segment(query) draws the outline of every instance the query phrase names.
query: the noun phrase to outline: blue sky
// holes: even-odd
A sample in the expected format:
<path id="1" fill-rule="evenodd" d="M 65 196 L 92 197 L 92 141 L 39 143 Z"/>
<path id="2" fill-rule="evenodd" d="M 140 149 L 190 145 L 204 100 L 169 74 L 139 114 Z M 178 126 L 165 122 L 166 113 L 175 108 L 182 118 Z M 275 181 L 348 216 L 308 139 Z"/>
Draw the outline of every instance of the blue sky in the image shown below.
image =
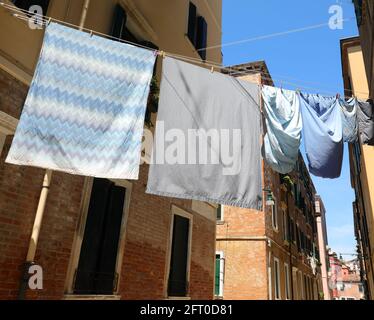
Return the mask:
<path id="1" fill-rule="evenodd" d="M 299 89 L 312 93 L 321 93 L 325 95 L 339 93 L 343 94 L 343 85 L 340 52 L 340 39 L 358 35 L 356 20 L 344 22 L 343 30 L 332 30 L 327 26 L 320 28 L 268 39 L 260 40 L 222 48 L 225 66 L 260 60 L 265 60 L 276 85 L 291 89 Z M 331 16 L 329 12 L 330 6 L 338 4 L 343 8 L 344 19 L 355 17 L 353 4 L 351 0 L 305 0 L 301 1 L 293 0 L 223 0 L 223 44 L 229 42 L 251 38 L 328 22 Z M 356 244 L 354 238 L 352 204 L 354 200 L 354 194 L 350 184 L 349 163 L 346 147 L 342 175 L 339 179 L 332 180 L 313 177 L 314 183 L 326 206 L 329 244 L 332 249 L 340 253 L 354 253 Z"/>

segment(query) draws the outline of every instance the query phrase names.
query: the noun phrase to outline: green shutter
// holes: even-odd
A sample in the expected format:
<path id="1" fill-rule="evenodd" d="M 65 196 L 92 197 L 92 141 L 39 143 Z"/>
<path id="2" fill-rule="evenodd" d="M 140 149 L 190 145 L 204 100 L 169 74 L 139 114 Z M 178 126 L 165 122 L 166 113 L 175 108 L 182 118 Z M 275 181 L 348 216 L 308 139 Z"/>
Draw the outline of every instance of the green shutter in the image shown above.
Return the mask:
<path id="1" fill-rule="evenodd" d="M 220 271 L 221 265 L 221 259 L 220 255 L 216 255 L 216 263 L 215 280 L 215 295 L 218 296 L 220 295 L 220 277 L 221 269 Z"/>

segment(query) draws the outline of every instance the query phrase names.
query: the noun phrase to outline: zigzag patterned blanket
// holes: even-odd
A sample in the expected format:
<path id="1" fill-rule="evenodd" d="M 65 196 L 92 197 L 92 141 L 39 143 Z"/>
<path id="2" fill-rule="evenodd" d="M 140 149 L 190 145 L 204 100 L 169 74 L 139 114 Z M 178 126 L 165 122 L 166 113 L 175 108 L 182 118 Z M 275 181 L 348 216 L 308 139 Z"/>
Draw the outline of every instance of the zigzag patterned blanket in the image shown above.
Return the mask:
<path id="1" fill-rule="evenodd" d="M 41 167 L 81 175 L 117 179 L 138 179 L 144 119 L 149 89 L 156 57 L 152 51 L 98 37 L 51 22 L 47 28 L 41 54 L 7 161 L 12 164 Z"/>

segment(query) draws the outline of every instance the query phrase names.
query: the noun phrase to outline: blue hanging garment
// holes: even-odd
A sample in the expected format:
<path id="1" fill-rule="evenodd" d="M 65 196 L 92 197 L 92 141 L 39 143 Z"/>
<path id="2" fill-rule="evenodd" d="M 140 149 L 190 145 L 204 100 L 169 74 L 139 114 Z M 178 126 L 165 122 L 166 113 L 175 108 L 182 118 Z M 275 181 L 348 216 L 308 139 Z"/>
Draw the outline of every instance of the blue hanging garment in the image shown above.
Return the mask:
<path id="1" fill-rule="evenodd" d="M 265 159 L 272 169 L 280 173 L 285 174 L 291 172 L 294 168 L 297 161 L 301 138 L 302 122 L 300 110 L 300 103 L 296 92 L 267 86 L 263 86 L 262 93 L 264 104 L 267 132 L 264 138 L 264 147 Z"/>
<path id="2" fill-rule="evenodd" d="M 339 177 L 341 173 L 343 154 L 343 132 L 339 99 L 334 97 L 323 97 L 319 95 L 301 94 L 300 101 L 303 125 L 303 134 L 305 149 L 309 164 L 309 170 L 313 175 L 325 178 L 335 178 Z"/>
<path id="3" fill-rule="evenodd" d="M 356 98 L 351 98 L 350 100 L 346 101 L 339 99 L 340 109 L 342 122 L 343 138 L 343 142 L 353 143 L 357 141 L 358 133 L 358 122 L 357 120 L 358 102 Z"/>

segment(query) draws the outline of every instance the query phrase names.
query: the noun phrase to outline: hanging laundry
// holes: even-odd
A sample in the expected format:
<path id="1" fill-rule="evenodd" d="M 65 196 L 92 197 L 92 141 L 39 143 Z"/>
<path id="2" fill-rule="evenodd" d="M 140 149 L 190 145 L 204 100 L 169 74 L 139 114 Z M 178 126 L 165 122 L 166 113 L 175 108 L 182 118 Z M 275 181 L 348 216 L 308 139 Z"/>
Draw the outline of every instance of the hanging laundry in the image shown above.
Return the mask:
<path id="1" fill-rule="evenodd" d="M 306 154 L 308 159 L 310 172 L 314 175 L 325 178 L 335 178 L 339 177 L 341 173 L 343 154 L 343 135 L 341 115 L 339 99 L 334 97 L 325 97 L 318 95 L 304 94 L 300 94 L 300 101 L 303 125 L 303 136 Z"/>
<path id="2" fill-rule="evenodd" d="M 344 142 L 353 143 L 357 141 L 358 131 L 357 111 L 358 107 L 358 102 L 356 98 L 351 98 L 350 100 L 346 101 L 339 99 L 340 108 L 342 121 L 343 139 Z"/>
<path id="3" fill-rule="evenodd" d="M 261 149 L 261 117 L 259 105 L 259 86 L 232 77 L 167 57 L 163 62 L 163 67 L 158 117 L 152 163 L 149 173 L 147 193 L 156 195 L 187 199 L 191 199 L 260 210 L 262 206 Z"/>
<path id="4" fill-rule="evenodd" d="M 13 164 L 34 166 L 81 175 L 106 178 L 133 179 L 138 178 L 144 120 L 148 95 L 155 62 L 155 53 L 137 47 L 95 36 L 51 22 L 46 31 L 42 51 L 7 161 Z"/>
<path id="5" fill-rule="evenodd" d="M 280 173 L 285 174 L 291 172 L 294 168 L 297 161 L 301 138 L 302 122 L 300 108 L 300 102 L 296 92 L 263 85 L 262 91 L 262 95 L 264 102 L 267 132 L 264 138 L 264 147 L 265 159 L 272 169 Z"/>
<path id="6" fill-rule="evenodd" d="M 371 146 L 374 146 L 374 105 L 372 100 L 368 100 L 367 102 L 359 101 L 358 102 L 358 118 L 360 133 L 361 141 L 363 144 L 367 144 Z"/>

